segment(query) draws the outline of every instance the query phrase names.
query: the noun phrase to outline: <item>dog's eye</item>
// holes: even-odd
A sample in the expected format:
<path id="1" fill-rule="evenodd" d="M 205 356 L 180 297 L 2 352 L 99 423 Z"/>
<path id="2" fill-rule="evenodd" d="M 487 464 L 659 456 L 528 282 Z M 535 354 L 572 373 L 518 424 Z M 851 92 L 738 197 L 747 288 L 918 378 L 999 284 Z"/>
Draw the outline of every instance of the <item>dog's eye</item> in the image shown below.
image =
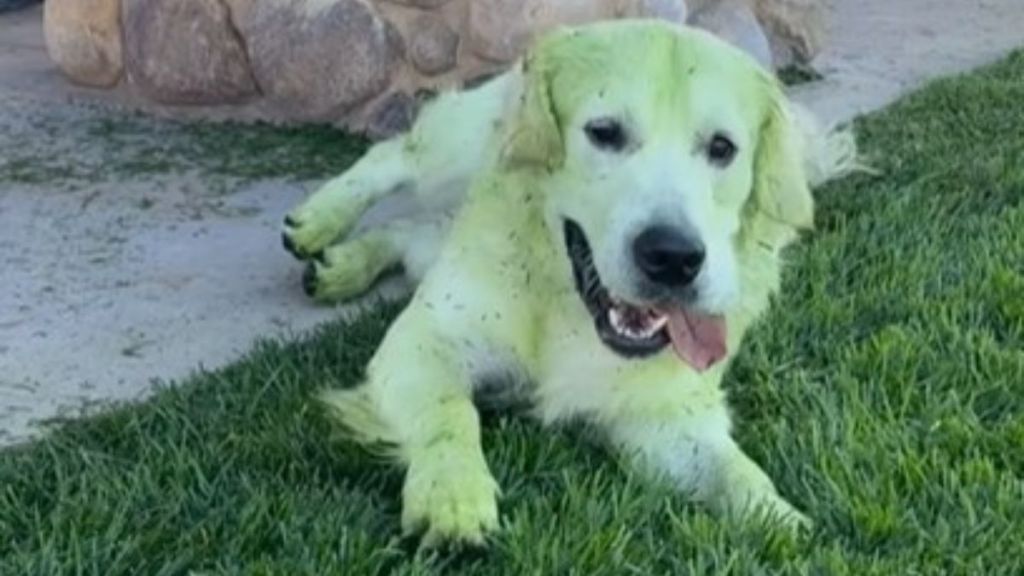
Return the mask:
<path id="1" fill-rule="evenodd" d="M 715 134 L 707 146 L 707 155 L 710 161 L 717 166 L 724 167 L 731 163 L 737 152 L 737 147 L 730 139 L 722 134 Z"/>
<path id="2" fill-rule="evenodd" d="M 584 130 L 591 143 L 596 147 L 600 149 L 614 151 L 622 151 L 627 146 L 627 135 L 625 129 L 619 121 L 611 119 L 597 119 L 587 123 Z"/>

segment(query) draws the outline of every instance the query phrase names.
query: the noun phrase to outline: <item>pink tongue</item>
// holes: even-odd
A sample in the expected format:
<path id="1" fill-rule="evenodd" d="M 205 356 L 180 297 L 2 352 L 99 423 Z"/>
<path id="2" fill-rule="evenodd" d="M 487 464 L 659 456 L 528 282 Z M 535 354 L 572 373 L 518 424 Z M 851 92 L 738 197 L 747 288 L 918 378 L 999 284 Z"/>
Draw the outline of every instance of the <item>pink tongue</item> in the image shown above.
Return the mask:
<path id="1" fill-rule="evenodd" d="M 677 309 L 668 311 L 668 329 L 673 348 L 677 355 L 699 372 L 705 371 L 724 358 L 727 352 L 725 319 L 720 316 L 703 315 L 695 312 Z"/>

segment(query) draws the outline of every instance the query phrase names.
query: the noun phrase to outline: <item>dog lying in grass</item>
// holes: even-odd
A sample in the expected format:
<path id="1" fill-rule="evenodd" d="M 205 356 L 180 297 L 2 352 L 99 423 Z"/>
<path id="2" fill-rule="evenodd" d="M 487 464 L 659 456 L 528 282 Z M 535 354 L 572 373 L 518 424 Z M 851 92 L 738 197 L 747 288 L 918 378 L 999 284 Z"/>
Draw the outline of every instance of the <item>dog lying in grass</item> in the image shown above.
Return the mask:
<path id="1" fill-rule="evenodd" d="M 730 417 L 719 382 L 749 327 L 764 312 L 779 284 L 780 250 L 813 224 L 812 183 L 842 170 L 849 137 L 804 129 L 775 79 L 744 53 L 703 32 L 651 21 L 616 21 L 558 30 L 537 41 L 515 69 L 474 90 L 443 95 L 424 110 L 410 133 L 375 146 L 349 171 L 324 186 L 285 219 L 284 246 L 309 263 L 304 285 L 316 299 L 343 300 L 363 293 L 387 270 L 400 264 L 421 281 L 411 301 L 388 331 L 359 388 L 324 393 L 323 399 L 355 439 L 389 445 L 407 470 L 403 492 L 403 528 L 424 531 L 427 545 L 448 540 L 478 542 L 498 527 L 497 486 L 485 462 L 473 394 L 478 382 L 496 375 L 524 383 L 535 415 L 546 424 L 582 418 L 603 432 L 610 444 L 653 473 L 719 513 L 765 513 L 792 527 L 807 523 L 804 516 L 779 496 L 771 480 L 730 437 Z M 424 205 L 457 212 L 453 219 L 393 222 L 332 246 L 374 202 L 399 190 L 412 190 Z"/>

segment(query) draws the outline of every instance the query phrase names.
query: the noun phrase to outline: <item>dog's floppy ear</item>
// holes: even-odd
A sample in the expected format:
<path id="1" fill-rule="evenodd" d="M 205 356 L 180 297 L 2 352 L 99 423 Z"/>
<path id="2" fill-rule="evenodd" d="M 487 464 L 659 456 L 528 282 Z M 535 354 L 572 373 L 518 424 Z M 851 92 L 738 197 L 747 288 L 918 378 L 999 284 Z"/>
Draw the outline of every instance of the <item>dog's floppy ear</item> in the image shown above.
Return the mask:
<path id="1" fill-rule="evenodd" d="M 782 92 L 775 80 L 766 78 L 767 98 L 767 111 L 761 127 L 754 164 L 754 182 L 751 200 L 752 208 L 763 216 L 797 230 L 813 228 L 814 203 L 804 166 L 804 155 L 802 135 Z"/>
<path id="2" fill-rule="evenodd" d="M 510 168 L 531 166 L 552 169 L 560 165 L 565 160 L 561 130 L 554 108 L 551 91 L 551 81 L 552 73 L 546 60 L 543 56 L 543 46 L 537 46 L 526 55 L 521 64 L 522 90 L 519 106 L 512 119 L 513 124 L 504 143 L 501 156 L 503 165 Z"/>

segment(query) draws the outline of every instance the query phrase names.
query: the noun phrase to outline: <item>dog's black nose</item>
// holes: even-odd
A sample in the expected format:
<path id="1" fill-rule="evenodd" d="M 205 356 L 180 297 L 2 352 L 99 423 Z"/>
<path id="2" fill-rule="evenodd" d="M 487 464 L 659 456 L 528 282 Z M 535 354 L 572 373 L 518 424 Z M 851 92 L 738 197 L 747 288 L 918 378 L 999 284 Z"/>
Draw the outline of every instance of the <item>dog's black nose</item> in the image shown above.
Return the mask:
<path id="1" fill-rule="evenodd" d="M 649 280 L 655 283 L 670 287 L 683 287 L 693 282 L 700 272 L 705 259 L 705 247 L 701 241 L 686 235 L 673 227 L 663 226 L 655 226 L 645 229 L 634 241 L 633 248 L 634 258 L 638 267 Z"/>

